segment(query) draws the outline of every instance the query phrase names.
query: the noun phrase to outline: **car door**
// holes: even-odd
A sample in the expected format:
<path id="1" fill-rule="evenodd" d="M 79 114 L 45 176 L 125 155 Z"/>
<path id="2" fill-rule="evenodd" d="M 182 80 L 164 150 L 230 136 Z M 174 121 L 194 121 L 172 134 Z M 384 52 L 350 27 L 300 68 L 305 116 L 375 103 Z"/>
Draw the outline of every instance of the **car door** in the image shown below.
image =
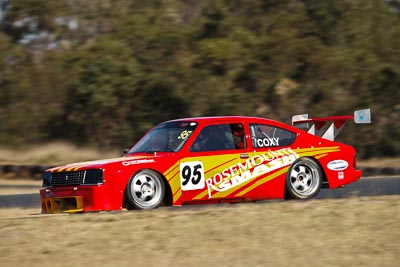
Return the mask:
<path id="1" fill-rule="evenodd" d="M 249 123 L 251 143 L 254 153 L 253 157 L 257 159 L 253 178 L 255 181 L 251 188 L 248 189 L 248 197 L 255 199 L 283 198 L 285 185 L 286 174 L 289 167 L 299 156 L 290 146 L 296 140 L 296 134 L 276 124 L 263 122 Z"/>
<path id="2" fill-rule="evenodd" d="M 248 133 L 245 129 L 245 125 L 243 122 L 227 121 L 222 122 L 211 122 L 204 125 L 199 131 L 197 135 L 189 145 L 188 150 L 185 156 L 181 158 L 180 165 L 180 180 L 181 184 L 180 188 L 181 192 L 176 192 L 181 194 L 180 199 L 183 205 L 198 202 L 208 202 L 235 201 L 243 199 L 245 196 L 236 196 L 235 191 L 240 188 L 240 184 L 242 184 L 240 173 L 246 169 L 246 163 L 251 157 L 251 152 L 249 144 Z"/>

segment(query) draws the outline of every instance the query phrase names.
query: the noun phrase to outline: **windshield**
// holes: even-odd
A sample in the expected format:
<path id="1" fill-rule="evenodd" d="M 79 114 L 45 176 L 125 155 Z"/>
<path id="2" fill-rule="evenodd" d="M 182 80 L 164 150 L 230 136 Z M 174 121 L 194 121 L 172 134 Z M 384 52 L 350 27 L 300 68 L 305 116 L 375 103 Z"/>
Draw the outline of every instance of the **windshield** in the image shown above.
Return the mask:
<path id="1" fill-rule="evenodd" d="M 194 130 L 197 126 L 197 122 L 185 122 L 179 121 L 177 122 L 169 122 L 163 123 L 157 126 L 145 135 L 141 139 L 129 152 L 130 153 L 146 152 L 150 153 L 155 152 L 175 152 L 180 150 Z"/>

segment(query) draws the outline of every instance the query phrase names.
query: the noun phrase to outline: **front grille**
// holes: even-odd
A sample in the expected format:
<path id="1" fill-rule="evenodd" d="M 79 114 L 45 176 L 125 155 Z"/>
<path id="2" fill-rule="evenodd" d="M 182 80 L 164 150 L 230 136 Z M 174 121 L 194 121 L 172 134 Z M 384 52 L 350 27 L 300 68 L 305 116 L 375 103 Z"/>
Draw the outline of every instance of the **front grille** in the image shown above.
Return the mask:
<path id="1" fill-rule="evenodd" d="M 47 172 L 49 171 L 43 173 L 43 187 L 51 186 L 55 186 L 90 185 L 97 185 L 103 183 L 103 169 L 88 169 L 90 170 L 76 171 L 54 172 Z"/>
<path id="2" fill-rule="evenodd" d="M 86 171 L 73 171 L 69 172 L 56 172 L 52 173 L 51 182 L 50 186 L 55 186 L 74 185 L 79 185 L 84 183 L 85 175 L 86 175 Z"/>

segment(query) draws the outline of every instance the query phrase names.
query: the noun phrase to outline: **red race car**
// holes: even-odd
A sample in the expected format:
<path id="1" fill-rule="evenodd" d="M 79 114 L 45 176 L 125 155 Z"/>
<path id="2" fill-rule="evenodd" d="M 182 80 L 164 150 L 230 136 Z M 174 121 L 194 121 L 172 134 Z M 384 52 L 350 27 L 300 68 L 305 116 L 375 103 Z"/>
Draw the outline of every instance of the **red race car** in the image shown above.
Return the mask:
<path id="1" fill-rule="evenodd" d="M 68 212 L 155 208 L 162 205 L 178 206 L 195 204 L 230 203 L 282 198 L 309 199 L 317 195 L 322 186 L 333 189 L 358 180 L 361 176 L 361 171 L 356 169 L 356 152 L 353 147 L 333 141 L 347 120 L 353 120 L 357 123 L 371 123 L 370 109 L 356 111 L 354 115 L 317 118 L 308 118 L 307 114 L 294 116 L 292 126 L 269 119 L 239 116 L 207 117 L 179 119 L 161 123 L 145 134 L 123 157 L 111 159 L 70 164 L 46 170 L 43 175 L 43 187 L 40 191 L 42 209 L 42 213 Z"/>

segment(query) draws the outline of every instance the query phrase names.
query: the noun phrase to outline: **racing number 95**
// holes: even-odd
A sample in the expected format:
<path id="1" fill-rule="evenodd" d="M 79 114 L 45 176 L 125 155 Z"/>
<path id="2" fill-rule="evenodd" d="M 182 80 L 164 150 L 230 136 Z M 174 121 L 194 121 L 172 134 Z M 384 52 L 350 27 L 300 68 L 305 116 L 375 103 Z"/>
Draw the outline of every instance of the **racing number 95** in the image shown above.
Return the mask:
<path id="1" fill-rule="evenodd" d="M 193 162 L 188 162 L 182 163 L 181 162 L 180 167 L 181 187 L 183 191 L 202 189 L 205 187 L 204 174 L 204 170 L 203 163 L 200 161 L 195 161 Z"/>

